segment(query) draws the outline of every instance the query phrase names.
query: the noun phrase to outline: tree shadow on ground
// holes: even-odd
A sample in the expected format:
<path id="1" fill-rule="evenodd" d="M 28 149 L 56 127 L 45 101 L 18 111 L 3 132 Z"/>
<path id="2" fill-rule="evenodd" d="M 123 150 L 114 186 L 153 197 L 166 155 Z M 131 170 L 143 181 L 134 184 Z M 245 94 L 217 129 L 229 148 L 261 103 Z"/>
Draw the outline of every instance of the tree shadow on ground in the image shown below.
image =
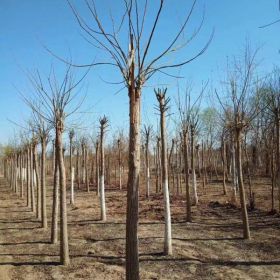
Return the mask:
<path id="1" fill-rule="evenodd" d="M 57 266 L 62 264 L 60 262 L 48 261 L 43 261 L 41 262 L 0 262 L 0 266 L 10 265 L 15 266 Z"/>

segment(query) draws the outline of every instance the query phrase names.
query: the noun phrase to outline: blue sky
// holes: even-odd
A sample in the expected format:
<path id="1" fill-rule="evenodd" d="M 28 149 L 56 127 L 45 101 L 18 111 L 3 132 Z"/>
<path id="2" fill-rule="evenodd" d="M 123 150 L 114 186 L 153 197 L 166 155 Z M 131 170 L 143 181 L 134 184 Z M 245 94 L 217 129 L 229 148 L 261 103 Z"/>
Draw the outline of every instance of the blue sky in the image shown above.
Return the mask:
<path id="1" fill-rule="evenodd" d="M 104 54 L 91 46 L 82 38 L 80 29 L 68 5 L 66 0 L 0 0 L 0 52 L 1 56 L 0 79 L 0 123 L 1 129 L 0 142 L 7 142 L 19 128 L 11 124 L 8 119 L 23 124 L 29 113 L 27 108 L 18 95 L 16 88 L 24 92 L 30 92 L 29 83 L 23 70 L 38 68 L 44 73 L 48 73 L 51 64 L 59 70 L 64 66 L 44 50 L 42 44 L 46 45 L 60 56 L 68 57 L 71 52 L 72 60 L 78 63 L 90 63 L 94 58 L 104 60 Z M 271 71 L 274 65 L 279 65 L 280 59 L 280 23 L 264 29 L 257 28 L 280 17 L 277 0 L 198 0 L 196 8 L 185 35 L 188 36 L 200 22 L 203 11 L 205 7 L 205 21 L 201 32 L 193 42 L 173 59 L 177 61 L 181 59 L 191 57 L 208 39 L 213 27 L 216 35 L 206 53 L 195 61 L 172 73 L 182 75 L 187 78 L 180 80 L 180 85 L 183 89 L 186 83 L 193 83 L 193 95 L 198 93 L 201 87 L 201 83 L 208 80 L 216 87 L 223 76 L 227 58 L 241 54 L 247 37 L 253 47 L 261 47 L 258 56 L 260 63 L 259 70 L 261 74 Z M 128 126 L 128 98 L 126 90 L 116 93 L 120 87 L 107 84 L 103 80 L 116 82 L 120 80 L 120 75 L 116 70 L 109 67 L 100 67 L 91 70 L 84 83 L 83 90 L 88 94 L 84 108 L 84 124 L 91 133 L 97 128 L 96 122 L 100 115 L 107 114 L 111 122 L 111 131 Z M 160 51 L 167 43 L 178 26 L 183 20 L 192 1 L 188 0 L 166 0 L 166 8 L 160 21 L 159 29 L 152 48 L 152 54 Z M 177 96 L 177 80 L 158 75 L 146 85 L 143 94 L 143 122 L 156 123 L 156 117 L 154 107 L 156 102 L 152 88 L 164 85 L 168 86 L 170 96 Z M 122 10 L 122 0 L 96 0 L 97 8 L 106 28 L 110 28 L 110 12 L 118 18 Z M 86 19 L 90 18 L 83 0 L 71 1 Z M 150 23 L 159 1 L 154 0 L 149 2 L 149 12 L 146 23 Z M 206 99 L 202 106 L 206 106 L 212 102 Z"/>

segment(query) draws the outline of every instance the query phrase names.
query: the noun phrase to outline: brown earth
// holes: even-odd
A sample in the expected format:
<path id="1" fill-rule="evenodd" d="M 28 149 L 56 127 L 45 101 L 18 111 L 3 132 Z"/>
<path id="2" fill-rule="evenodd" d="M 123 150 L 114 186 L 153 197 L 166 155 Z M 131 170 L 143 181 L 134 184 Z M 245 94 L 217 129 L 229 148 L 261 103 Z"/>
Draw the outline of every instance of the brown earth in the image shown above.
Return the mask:
<path id="1" fill-rule="evenodd" d="M 140 198 L 140 214 L 139 235 L 140 263 L 141 279 L 256 279 L 280 279 L 280 220 L 278 215 L 269 215 L 270 205 L 270 186 L 265 179 L 255 179 L 254 188 L 256 195 L 256 210 L 249 212 L 252 240 L 246 241 L 242 239 L 242 230 L 240 216 L 240 210 L 229 203 L 231 195 L 223 196 L 220 182 L 212 183 L 204 191 L 199 187 L 199 193 L 200 201 L 198 206 L 192 207 L 193 217 L 193 223 L 185 223 L 185 202 L 183 196 L 175 196 L 171 197 L 172 207 L 172 213 L 173 257 L 163 256 L 163 204 L 161 195 L 153 195 L 148 201 L 143 194 Z M 90 193 L 80 189 L 76 194 L 76 202 L 75 207 L 68 206 L 69 235 L 71 263 L 69 267 L 59 265 L 59 245 L 50 244 L 50 229 L 44 230 L 40 229 L 40 224 L 33 213 L 26 207 L 26 203 L 11 191 L 4 179 L 0 177 L 0 279 L 22 279 L 26 280 L 49 279 L 124 279 L 125 275 L 124 263 L 125 259 L 125 219 L 126 201 L 125 192 L 112 188 L 106 191 L 107 214 L 108 220 L 105 224 L 99 221 L 99 201 L 93 189 Z M 51 214 L 51 187 L 48 191 L 48 218 Z"/>

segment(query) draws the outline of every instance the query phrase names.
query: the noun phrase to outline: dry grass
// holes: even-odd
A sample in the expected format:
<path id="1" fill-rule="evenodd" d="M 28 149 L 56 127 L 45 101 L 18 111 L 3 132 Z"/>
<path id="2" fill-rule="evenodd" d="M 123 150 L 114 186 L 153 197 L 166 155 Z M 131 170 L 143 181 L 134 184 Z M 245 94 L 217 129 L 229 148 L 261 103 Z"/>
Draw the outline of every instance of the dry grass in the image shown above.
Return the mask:
<path id="1" fill-rule="evenodd" d="M 175 254 L 171 257 L 163 256 L 163 211 L 161 195 L 154 195 L 148 200 L 141 194 L 140 209 L 139 238 L 141 279 L 274 279 L 280 279 L 280 255 L 279 251 L 280 239 L 279 216 L 266 214 L 270 208 L 270 188 L 265 179 L 258 179 L 254 184 L 254 190 L 256 194 L 256 210 L 249 213 L 251 228 L 252 240 L 246 241 L 242 239 L 242 230 L 239 209 L 229 204 L 231 195 L 223 196 L 221 184 L 214 183 L 208 186 L 206 190 L 200 190 L 200 204 L 196 207 L 192 207 L 193 217 L 193 223 L 184 222 L 185 202 L 183 196 L 172 197 L 173 241 L 173 250 Z M 115 189 L 107 190 L 106 197 L 108 222 L 104 223 L 99 221 L 99 201 L 94 191 L 89 193 L 80 189 L 76 194 L 76 202 L 75 207 L 68 207 L 71 264 L 69 268 L 59 265 L 59 245 L 50 245 L 50 229 L 45 231 L 39 228 L 40 223 L 36 220 L 35 215 L 26 208 L 25 202 L 12 193 L 6 183 L 0 178 L 0 279 L 99 279 L 124 279 L 125 273 L 124 267 L 125 247 L 125 216 L 126 204 L 125 191 L 119 191 Z M 48 202 L 51 203 L 51 189 L 48 189 Z M 51 213 L 51 205 L 48 204 L 48 217 Z"/>

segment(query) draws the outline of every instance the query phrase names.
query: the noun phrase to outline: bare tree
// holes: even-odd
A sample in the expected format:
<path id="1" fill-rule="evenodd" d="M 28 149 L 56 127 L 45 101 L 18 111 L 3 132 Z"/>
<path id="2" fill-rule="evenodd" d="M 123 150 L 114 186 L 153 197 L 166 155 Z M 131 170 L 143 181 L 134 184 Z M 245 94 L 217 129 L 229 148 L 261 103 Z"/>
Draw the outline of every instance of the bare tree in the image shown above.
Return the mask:
<path id="1" fill-rule="evenodd" d="M 62 136 L 65 129 L 65 120 L 72 114 L 76 112 L 81 105 L 83 98 L 74 108 L 69 106 L 77 95 L 74 90 L 82 81 L 88 72 L 87 72 L 76 82 L 70 65 L 66 70 L 62 80 L 60 83 L 53 69 L 45 80 L 42 77 L 39 71 L 33 73 L 29 73 L 28 77 L 34 89 L 35 98 L 29 98 L 23 95 L 24 100 L 31 108 L 35 112 L 45 121 L 54 127 L 55 133 L 55 157 L 54 192 L 53 219 L 52 242 L 56 242 L 57 233 L 55 232 L 57 229 L 57 209 L 58 185 L 59 183 L 60 197 L 60 258 L 62 264 L 66 265 L 70 264 L 68 239 L 67 218 L 66 189 L 66 178 L 64 160 L 64 149 L 62 140 Z"/>
<path id="2" fill-rule="evenodd" d="M 69 145 L 70 159 L 70 178 L 71 182 L 70 191 L 71 189 L 70 198 L 70 204 L 73 205 L 74 205 L 74 179 L 75 169 L 72 162 L 73 144 L 73 139 L 75 134 L 74 129 L 71 129 L 69 132 L 69 139 L 70 147 Z"/>
<path id="3" fill-rule="evenodd" d="M 100 124 L 100 169 L 99 180 L 100 188 L 99 186 L 100 193 L 100 197 L 101 215 L 101 219 L 102 221 L 106 221 L 106 213 L 105 194 L 104 175 L 104 136 L 106 129 L 108 126 L 108 120 L 106 116 L 104 116 L 99 120 Z"/>
<path id="4" fill-rule="evenodd" d="M 166 134 L 166 113 L 169 107 L 170 98 L 166 98 L 167 88 L 163 90 L 155 90 L 156 97 L 159 103 L 160 119 L 161 143 L 162 143 L 161 148 L 162 170 L 162 181 L 164 198 L 165 220 L 164 248 L 164 253 L 167 255 L 172 255 L 172 246 L 171 227 L 171 223 L 170 200 L 169 196 L 168 175 L 168 162 L 167 157 Z"/>
<path id="5" fill-rule="evenodd" d="M 150 169 L 149 152 L 149 147 L 150 139 L 152 131 L 152 126 L 148 126 L 144 125 L 143 134 L 144 134 L 145 142 L 145 166 L 146 172 L 145 170 L 146 178 L 146 197 L 149 198 L 150 192 Z"/>
<path id="6" fill-rule="evenodd" d="M 127 189 L 127 216 L 126 239 L 126 279 L 139 279 L 138 235 L 138 195 L 140 164 L 140 112 L 142 89 L 144 85 L 154 74 L 158 73 L 167 74 L 166 70 L 186 65 L 203 54 L 210 44 L 213 34 L 201 50 L 195 55 L 188 59 L 170 63 L 169 56 L 181 50 L 188 45 L 187 43 L 195 38 L 199 32 L 203 24 L 203 19 L 198 27 L 186 42 L 181 42 L 183 35 L 192 15 L 197 1 L 194 0 L 186 17 L 171 41 L 156 55 L 151 57 L 151 48 L 163 9 L 164 11 L 165 1 L 160 0 L 158 8 L 150 26 L 149 31 L 145 32 L 147 11 L 148 1 L 146 0 L 144 5 L 140 5 L 137 1 L 129 0 L 124 2 L 124 12 L 118 26 L 112 18 L 112 32 L 108 31 L 98 16 L 98 12 L 94 1 L 84 0 L 92 17 L 93 24 L 84 19 L 81 15 L 69 1 L 69 4 L 76 18 L 79 25 L 87 37 L 86 40 L 98 48 L 106 51 L 111 60 L 91 63 L 87 65 L 74 65 L 84 67 L 102 65 L 108 65 L 118 68 L 128 89 L 130 122 L 129 139 L 129 167 Z M 127 38 L 129 42 L 122 43 L 118 38 Z M 70 63 L 62 59 L 65 63 Z"/>
<path id="7" fill-rule="evenodd" d="M 258 99 L 252 106 L 252 96 L 256 91 L 257 86 L 254 80 L 254 72 L 256 68 L 255 57 L 256 59 L 257 50 L 252 52 L 247 44 L 243 57 L 239 60 L 235 59 L 232 71 L 229 71 L 228 86 L 228 90 L 229 98 L 226 104 L 222 102 L 218 94 L 216 94 L 220 103 L 224 110 L 227 128 L 232 133 L 236 149 L 235 153 L 239 191 L 242 214 L 243 226 L 243 235 L 244 239 L 250 239 L 250 233 L 248 216 L 246 204 L 246 198 L 243 178 L 242 161 L 242 140 L 244 131 L 249 125 L 259 112 Z"/>

